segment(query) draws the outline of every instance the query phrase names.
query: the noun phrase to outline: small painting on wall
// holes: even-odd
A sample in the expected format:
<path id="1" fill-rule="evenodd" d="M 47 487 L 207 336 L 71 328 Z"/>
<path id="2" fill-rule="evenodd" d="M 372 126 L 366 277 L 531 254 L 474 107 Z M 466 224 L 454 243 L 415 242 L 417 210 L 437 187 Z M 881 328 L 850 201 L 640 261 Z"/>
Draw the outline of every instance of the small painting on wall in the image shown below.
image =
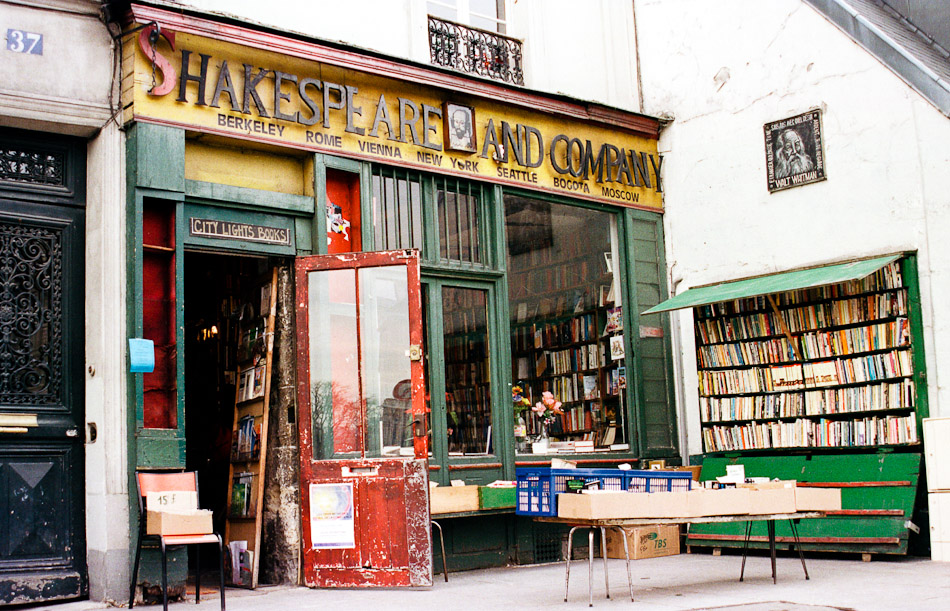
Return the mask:
<path id="1" fill-rule="evenodd" d="M 768 192 L 773 192 L 825 180 L 825 173 L 820 110 L 813 110 L 793 117 L 765 124 L 764 129 L 767 171 Z"/>

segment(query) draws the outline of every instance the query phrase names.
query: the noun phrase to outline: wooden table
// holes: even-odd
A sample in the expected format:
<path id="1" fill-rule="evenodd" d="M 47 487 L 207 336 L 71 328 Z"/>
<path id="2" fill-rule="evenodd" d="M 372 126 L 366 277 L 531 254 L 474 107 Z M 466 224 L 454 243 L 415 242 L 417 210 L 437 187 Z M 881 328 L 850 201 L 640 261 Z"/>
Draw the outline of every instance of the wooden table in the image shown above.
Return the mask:
<path id="1" fill-rule="evenodd" d="M 573 534 L 579 528 L 587 528 L 589 539 L 589 606 L 593 607 L 592 600 L 592 579 L 594 550 L 594 531 L 599 529 L 601 537 L 601 546 L 604 562 L 606 597 L 609 598 L 609 582 L 607 572 L 606 537 L 606 529 L 611 528 L 620 531 L 623 543 L 631 602 L 633 599 L 633 591 L 625 529 L 638 527 L 706 523 L 737 522 L 747 522 L 739 582 L 743 581 L 745 563 L 753 521 L 766 521 L 769 543 L 773 583 L 777 583 L 776 574 L 775 520 L 788 520 L 791 528 L 802 564 L 806 580 L 809 578 L 797 531 L 797 523 L 799 519 L 825 517 L 827 513 L 818 511 L 777 514 L 713 516 L 668 518 L 629 518 L 591 519 L 536 516 L 535 520 L 542 522 L 566 524 L 572 526 L 568 538 L 568 550 L 565 565 L 566 569 L 565 586 L 565 603 L 568 599 L 569 581 Z"/>

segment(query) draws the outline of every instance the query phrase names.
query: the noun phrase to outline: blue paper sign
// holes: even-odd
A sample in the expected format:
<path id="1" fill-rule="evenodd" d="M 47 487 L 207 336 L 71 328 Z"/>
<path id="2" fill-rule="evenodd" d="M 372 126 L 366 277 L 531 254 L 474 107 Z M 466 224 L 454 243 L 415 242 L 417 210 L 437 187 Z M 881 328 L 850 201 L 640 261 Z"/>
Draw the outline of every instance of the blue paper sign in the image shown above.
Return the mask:
<path id="1" fill-rule="evenodd" d="M 129 338 L 130 372 L 153 372 L 155 361 L 154 352 L 154 344 L 152 340 L 136 338 Z"/>

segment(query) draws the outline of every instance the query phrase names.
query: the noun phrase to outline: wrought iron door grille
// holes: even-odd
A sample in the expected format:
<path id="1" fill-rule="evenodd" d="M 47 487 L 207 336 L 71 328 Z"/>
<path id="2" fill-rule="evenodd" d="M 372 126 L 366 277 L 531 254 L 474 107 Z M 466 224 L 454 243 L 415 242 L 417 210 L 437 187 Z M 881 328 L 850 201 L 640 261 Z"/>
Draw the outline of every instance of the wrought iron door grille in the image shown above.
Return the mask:
<path id="1" fill-rule="evenodd" d="M 431 63 L 452 68 L 468 73 L 483 76 L 518 85 L 524 85 L 521 42 L 495 33 L 477 29 L 429 16 L 428 20 Z"/>
<path id="2" fill-rule="evenodd" d="M 19 150 L 4 148 L 0 153 L 0 182 L 54 186 L 65 186 L 65 153 L 34 150 Z"/>
<path id="3" fill-rule="evenodd" d="M 62 371 L 62 284 L 63 280 L 61 235 L 54 230 L 18 224 L 0 223 L 0 403 L 11 405 L 56 405 L 61 401 Z"/>

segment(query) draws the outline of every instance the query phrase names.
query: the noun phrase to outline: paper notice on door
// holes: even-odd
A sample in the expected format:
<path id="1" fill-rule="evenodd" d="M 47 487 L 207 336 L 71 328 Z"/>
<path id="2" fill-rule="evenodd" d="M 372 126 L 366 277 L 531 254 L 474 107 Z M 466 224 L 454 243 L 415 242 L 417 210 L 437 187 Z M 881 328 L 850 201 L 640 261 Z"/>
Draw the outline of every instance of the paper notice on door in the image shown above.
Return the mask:
<path id="1" fill-rule="evenodd" d="M 310 484 L 309 494 L 310 502 L 310 524 L 312 548 L 319 549 L 350 549 L 355 547 L 354 503 L 352 482 L 328 484 Z"/>

